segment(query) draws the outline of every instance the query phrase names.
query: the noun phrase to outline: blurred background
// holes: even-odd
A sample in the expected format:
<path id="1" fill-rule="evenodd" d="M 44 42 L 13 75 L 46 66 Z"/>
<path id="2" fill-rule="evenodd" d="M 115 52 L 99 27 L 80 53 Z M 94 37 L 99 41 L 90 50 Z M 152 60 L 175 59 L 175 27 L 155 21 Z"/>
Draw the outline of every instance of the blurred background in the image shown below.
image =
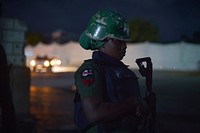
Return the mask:
<path id="1" fill-rule="evenodd" d="M 91 16 L 100 9 L 113 9 L 118 11 L 127 18 L 129 23 L 131 40 L 127 45 L 127 53 L 123 60 L 138 76 L 142 91 L 146 90 L 145 81 L 138 71 L 138 67 L 134 60 L 143 57 L 151 57 L 153 65 L 153 89 L 157 94 L 158 98 L 157 105 L 157 127 L 160 133 L 199 133 L 200 115 L 200 107 L 198 103 L 200 100 L 200 30 L 200 1 L 192 0 L 170 0 L 166 1 L 152 0 L 125 0 L 121 1 L 111 0 L 102 1 L 84 0 L 28 0 L 0 0 L 0 16 L 1 76 L 0 86 L 1 102 L 0 124 L 1 132 L 39 133 L 60 132 L 72 133 L 76 131 L 73 121 L 73 105 L 74 89 L 73 85 L 74 81 L 73 76 L 74 73 L 84 60 L 91 57 L 92 51 L 83 50 L 79 45 L 78 39 L 80 35 L 84 30 Z"/>

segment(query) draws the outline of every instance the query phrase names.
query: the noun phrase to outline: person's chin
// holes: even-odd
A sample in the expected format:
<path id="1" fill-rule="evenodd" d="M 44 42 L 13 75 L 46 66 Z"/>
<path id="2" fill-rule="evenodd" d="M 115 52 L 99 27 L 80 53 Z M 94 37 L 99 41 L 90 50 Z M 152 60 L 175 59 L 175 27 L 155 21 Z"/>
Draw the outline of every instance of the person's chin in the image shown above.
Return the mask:
<path id="1" fill-rule="evenodd" d="M 127 53 L 122 53 L 120 56 L 122 60 L 123 58 L 126 54 Z"/>
<path id="2" fill-rule="evenodd" d="M 119 59 L 120 60 L 122 60 L 124 56 L 120 56 Z"/>

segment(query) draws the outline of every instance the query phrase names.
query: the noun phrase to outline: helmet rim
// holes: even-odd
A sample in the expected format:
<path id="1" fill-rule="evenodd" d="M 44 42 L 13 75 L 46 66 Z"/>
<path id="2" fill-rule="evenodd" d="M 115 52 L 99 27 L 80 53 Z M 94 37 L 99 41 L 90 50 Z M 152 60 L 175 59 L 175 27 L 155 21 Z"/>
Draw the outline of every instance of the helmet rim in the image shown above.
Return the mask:
<path id="1" fill-rule="evenodd" d="M 81 35 L 79 39 L 80 45 L 85 49 L 89 49 L 93 50 L 98 48 L 104 45 L 105 43 L 106 38 L 112 38 L 128 42 L 129 40 L 130 42 L 129 29 L 128 24 L 125 18 L 122 16 L 117 12 L 113 10 L 101 10 L 96 13 L 96 14 L 92 16 L 86 28 L 86 29 Z"/>

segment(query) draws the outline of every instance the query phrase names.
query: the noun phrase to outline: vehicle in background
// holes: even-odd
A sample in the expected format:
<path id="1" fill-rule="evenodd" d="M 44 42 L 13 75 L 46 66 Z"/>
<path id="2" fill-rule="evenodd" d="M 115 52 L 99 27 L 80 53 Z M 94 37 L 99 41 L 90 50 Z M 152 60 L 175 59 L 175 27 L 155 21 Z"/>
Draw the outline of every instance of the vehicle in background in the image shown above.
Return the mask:
<path id="1" fill-rule="evenodd" d="M 46 56 L 36 56 L 36 58 L 30 61 L 30 68 L 32 72 L 52 72 L 52 68 L 56 66 L 60 66 L 62 62 L 61 61 L 61 60 L 55 57 L 51 58 L 49 58 L 49 57 L 45 55 Z"/>

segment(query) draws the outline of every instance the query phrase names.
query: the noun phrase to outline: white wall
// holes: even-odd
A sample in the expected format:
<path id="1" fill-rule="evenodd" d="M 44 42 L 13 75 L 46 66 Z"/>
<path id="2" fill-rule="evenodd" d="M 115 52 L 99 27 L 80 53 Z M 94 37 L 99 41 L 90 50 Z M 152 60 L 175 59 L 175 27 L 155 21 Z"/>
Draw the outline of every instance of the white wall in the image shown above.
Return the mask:
<path id="1" fill-rule="evenodd" d="M 134 67 L 138 67 L 130 60 L 133 59 L 148 56 L 152 58 L 154 69 L 174 70 L 196 70 L 200 69 L 198 65 L 198 64 L 200 61 L 200 45 L 185 43 L 186 42 L 182 42 L 167 44 L 159 44 L 147 42 L 144 43 L 135 45 L 132 45 L 128 46 L 127 55 L 124 59 L 124 62 L 128 63 L 132 63 L 130 65 Z"/>
<path id="2" fill-rule="evenodd" d="M 124 63 L 128 65 L 132 68 L 138 68 L 137 64 L 135 63 L 135 59 L 149 56 L 152 60 L 154 69 L 169 70 L 179 70 L 188 71 L 199 70 L 200 55 L 200 45 L 185 43 L 186 42 L 182 42 L 167 44 L 159 44 L 147 42 L 143 42 L 145 43 L 138 43 L 133 45 L 129 44 L 127 44 L 127 51 L 126 55 L 123 60 Z M 65 66 L 79 66 L 85 58 L 86 59 L 87 59 L 91 57 L 92 53 L 92 51 L 82 49 L 78 43 L 79 42 L 70 42 L 63 45 L 54 44 L 50 45 L 45 45 L 41 43 L 39 43 L 35 48 L 28 46 L 25 49 L 25 54 L 27 57 L 27 64 L 28 66 L 29 61 L 37 55 L 41 55 L 56 56 L 60 58 L 63 62 L 64 67 Z"/>

